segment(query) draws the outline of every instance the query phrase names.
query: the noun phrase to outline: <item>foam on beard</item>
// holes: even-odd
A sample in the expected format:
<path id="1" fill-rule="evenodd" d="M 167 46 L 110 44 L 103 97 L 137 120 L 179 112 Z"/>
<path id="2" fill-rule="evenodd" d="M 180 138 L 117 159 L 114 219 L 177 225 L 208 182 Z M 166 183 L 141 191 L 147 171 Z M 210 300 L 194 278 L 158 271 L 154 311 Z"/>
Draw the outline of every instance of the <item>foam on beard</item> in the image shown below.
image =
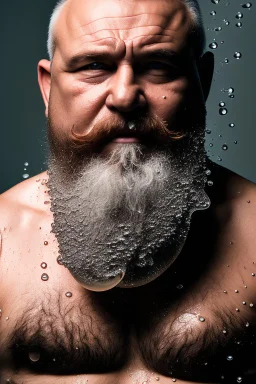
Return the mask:
<path id="1" fill-rule="evenodd" d="M 112 288 L 118 284 L 122 287 L 136 287 L 152 281 L 166 270 L 180 253 L 187 236 L 193 211 L 210 207 L 209 199 L 204 191 L 205 179 L 205 155 L 202 137 L 191 134 L 184 149 L 175 152 L 169 149 L 145 152 L 141 144 L 120 144 L 115 146 L 109 158 L 93 158 L 83 166 L 75 176 L 69 179 L 63 176 L 59 160 L 51 156 L 49 164 L 49 185 L 54 217 L 53 230 L 57 238 L 63 262 L 77 281 L 85 287 L 95 291 L 103 291 Z"/>

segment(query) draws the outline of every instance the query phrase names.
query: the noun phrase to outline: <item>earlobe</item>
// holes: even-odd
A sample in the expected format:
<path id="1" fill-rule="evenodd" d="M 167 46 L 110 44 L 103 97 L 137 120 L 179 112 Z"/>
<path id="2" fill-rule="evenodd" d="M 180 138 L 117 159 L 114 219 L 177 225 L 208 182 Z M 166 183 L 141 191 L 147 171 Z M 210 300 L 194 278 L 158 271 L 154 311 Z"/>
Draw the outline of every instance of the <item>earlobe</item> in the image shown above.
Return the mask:
<path id="1" fill-rule="evenodd" d="M 214 55 L 210 52 L 206 52 L 200 59 L 198 65 L 198 70 L 200 78 L 204 99 L 206 101 L 208 97 L 210 90 L 213 76 L 214 68 Z"/>
<path id="2" fill-rule="evenodd" d="M 38 64 L 38 82 L 45 106 L 45 114 L 47 118 L 48 116 L 48 108 L 49 100 L 51 85 L 51 62 L 47 60 L 43 59 L 45 60 L 41 60 Z"/>

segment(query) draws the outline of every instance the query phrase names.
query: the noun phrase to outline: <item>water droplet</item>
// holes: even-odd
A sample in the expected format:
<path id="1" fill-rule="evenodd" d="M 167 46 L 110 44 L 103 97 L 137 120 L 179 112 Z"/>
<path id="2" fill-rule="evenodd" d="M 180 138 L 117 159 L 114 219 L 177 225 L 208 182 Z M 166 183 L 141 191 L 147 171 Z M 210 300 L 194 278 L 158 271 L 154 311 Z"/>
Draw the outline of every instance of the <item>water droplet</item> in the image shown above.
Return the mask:
<path id="1" fill-rule="evenodd" d="M 254 306 L 253 302 L 252 304 L 251 302 L 249 306 L 252 308 Z"/>
<path id="2" fill-rule="evenodd" d="M 236 288 L 235 293 L 239 293 L 239 292 Z"/>
<path id="3" fill-rule="evenodd" d="M 22 175 L 23 179 L 25 179 L 29 178 L 29 174 L 24 174 Z"/>
<path id="4" fill-rule="evenodd" d="M 206 175 L 209 176 L 211 175 L 211 170 L 209 169 L 206 170 Z"/>
<path id="5" fill-rule="evenodd" d="M 228 90 L 228 93 L 233 93 L 234 92 L 234 88 L 230 87 Z"/>
<path id="6" fill-rule="evenodd" d="M 212 187 L 214 185 L 213 181 L 210 180 L 207 182 L 208 186 Z"/>
<path id="7" fill-rule="evenodd" d="M 242 377 L 237 377 L 237 383 L 241 383 L 242 381 Z"/>
<path id="8" fill-rule="evenodd" d="M 213 30 L 217 31 L 221 31 L 222 29 L 222 27 L 218 26 L 220 27 L 217 27 Z"/>
<path id="9" fill-rule="evenodd" d="M 47 263 L 43 262 L 41 264 L 41 268 L 46 269 L 47 267 Z"/>
<path id="10" fill-rule="evenodd" d="M 255 277 L 255 273 L 252 273 L 252 276 Z"/>
<path id="11" fill-rule="evenodd" d="M 72 293 L 70 292 L 66 292 L 65 295 L 66 297 L 71 298 L 72 297 Z"/>
<path id="12" fill-rule="evenodd" d="M 206 128 L 206 133 L 209 134 L 211 134 L 211 130 L 207 129 Z"/>
<path id="13" fill-rule="evenodd" d="M 250 326 L 249 322 L 247 322 L 245 326 L 248 327 Z"/>
<path id="14" fill-rule="evenodd" d="M 214 4 L 218 4 L 220 0 L 212 0 L 210 1 Z"/>
<path id="15" fill-rule="evenodd" d="M 236 18 L 239 19 L 243 18 L 243 14 L 240 12 L 239 12 L 236 14 Z"/>
<path id="16" fill-rule="evenodd" d="M 240 312 L 239 308 L 236 308 L 236 311 L 239 312 Z"/>
<path id="17" fill-rule="evenodd" d="M 9 316 L 7 316 L 6 319 L 7 322 L 9 320 Z"/>
<path id="18" fill-rule="evenodd" d="M 248 2 L 244 4 L 241 6 L 244 8 L 250 9 L 252 7 L 252 3 Z"/>
<path id="19" fill-rule="evenodd" d="M 235 52 L 234 54 L 234 58 L 239 59 L 243 56 L 242 55 L 240 52 Z"/>
<path id="20" fill-rule="evenodd" d="M 212 11 L 211 10 L 210 15 L 215 16 L 216 15 L 216 11 Z"/>
<path id="21" fill-rule="evenodd" d="M 228 20 L 224 19 L 223 21 L 226 26 L 229 26 L 230 24 L 230 22 Z"/>
<path id="22" fill-rule="evenodd" d="M 227 362 L 228 361 L 232 361 L 233 360 L 233 356 L 229 355 L 226 357 Z"/>
<path id="23" fill-rule="evenodd" d="M 183 285 L 181 284 L 177 285 L 176 288 L 180 290 L 183 289 Z"/>
<path id="24" fill-rule="evenodd" d="M 63 265 L 63 260 L 61 256 L 58 256 L 57 258 L 57 262 L 59 265 Z"/>
<path id="25" fill-rule="evenodd" d="M 210 143 L 209 146 L 212 147 L 213 147 L 213 143 Z"/>
<path id="26" fill-rule="evenodd" d="M 44 245 L 47 246 L 48 245 L 48 241 L 44 241 Z"/>
<path id="27" fill-rule="evenodd" d="M 228 96 L 230 97 L 229 98 L 233 99 L 234 98 L 236 97 L 232 94 Z"/>
<path id="28" fill-rule="evenodd" d="M 224 289 L 223 293 L 227 294 L 227 291 L 225 290 Z"/>
<path id="29" fill-rule="evenodd" d="M 31 351 L 33 352 L 29 352 L 29 359 L 33 362 L 38 362 L 40 359 L 40 353 L 38 352 Z"/>
<path id="30" fill-rule="evenodd" d="M 229 63 L 229 59 L 227 58 L 225 58 L 224 61 L 224 63 L 228 64 Z"/>
<path id="31" fill-rule="evenodd" d="M 228 147 L 225 143 L 222 147 L 222 150 L 226 151 L 227 149 L 228 151 Z"/>
<path id="32" fill-rule="evenodd" d="M 237 22 L 236 24 L 236 28 L 237 27 L 241 28 L 242 27 L 242 23 L 241 22 Z"/>
<path id="33" fill-rule="evenodd" d="M 199 321 L 201 322 L 205 322 L 205 318 L 203 317 L 199 317 Z"/>
<path id="34" fill-rule="evenodd" d="M 230 127 L 232 128 L 236 126 L 235 125 L 234 123 L 230 123 L 229 126 Z"/>
<path id="35" fill-rule="evenodd" d="M 218 155 L 217 160 L 221 162 L 222 160 L 223 159 L 219 156 Z"/>
<path id="36" fill-rule="evenodd" d="M 225 102 L 220 102 L 219 105 L 221 107 L 225 107 Z"/>
<path id="37" fill-rule="evenodd" d="M 136 128 L 136 124 L 134 122 L 130 122 L 129 121 L 128 126 L 130 130 L 134 130 Z"/>
<path id="38" fill-rule="evenodd" d="M 26 162 L 24 164 L 25 167 L 28 167 L 30 165 L 28 164 L 30 163 Z"/>
<path id="39" fill-rule="evenodd" d="M 41 278 L 43 281 L 47 281 L 49 278 L 49 276 L 48 275 L 44 273 L 45 274 L 42 274 Z"/>
<path id="40" fill-rule="evenodd" d="M 176 382 L 176 379 L 174 378 L 171 380 L 174 382 Z M 216 0 L 211 0 L 214 1 L 218 1 Z"/>
<path id="41" fill-rule="evenodd" d="M 155 377 L 155 380 L 158 381 L 161 379 L 159 377 Z"/>
<path id="42" fill-rule="evenodd" d="M 244 305 L 246 305 L 246 302 L 244 301 L 241 303 Z"/>
<path id="43" fill-rule="evenodd" d="M 218 44 L 214 42 L 210 44 L 209 43 L 209 48 L 212 49 L 216 49 L 218 46 Z"/>
<path id="44" fill-rule="evenodd" d="M 221 115 L 225 115 L 229 112 L 228 111 L 226 108 L 220 108 L 219 110 L 219 114 Z"/>

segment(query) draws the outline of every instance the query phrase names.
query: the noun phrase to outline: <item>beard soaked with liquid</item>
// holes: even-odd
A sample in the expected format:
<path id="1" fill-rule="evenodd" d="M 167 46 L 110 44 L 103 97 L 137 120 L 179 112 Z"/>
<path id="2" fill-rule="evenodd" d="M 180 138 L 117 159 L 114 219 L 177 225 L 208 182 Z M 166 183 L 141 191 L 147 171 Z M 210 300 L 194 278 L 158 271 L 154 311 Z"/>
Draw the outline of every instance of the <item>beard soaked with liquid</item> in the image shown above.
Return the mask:
<path id="1" fill-rule="evenodd" d="M 202 128 L 200 131 L 191 129 L 187 136 L 171 147 L 157 146 L 150 150 L 140 143 L 118 144 L 105 156 L 89 156 L 78 170 L 68 174 L 63 169 L 64 158 L 52 151 L 49 160 L 49 185 L 54 221 L 52 227 L 58 241 L 60 253 L 63 263 L 79 283 L 90 290 L 103 291 L 112 288 L 117 285 L 121 287 L 136 287 L 152 281 L 166 270 L 180 253 L 188 234 L 192 212 L 210 207 L 210 201 L 204 190 L 206 180 L 205 165 L 204 135 Z"/>

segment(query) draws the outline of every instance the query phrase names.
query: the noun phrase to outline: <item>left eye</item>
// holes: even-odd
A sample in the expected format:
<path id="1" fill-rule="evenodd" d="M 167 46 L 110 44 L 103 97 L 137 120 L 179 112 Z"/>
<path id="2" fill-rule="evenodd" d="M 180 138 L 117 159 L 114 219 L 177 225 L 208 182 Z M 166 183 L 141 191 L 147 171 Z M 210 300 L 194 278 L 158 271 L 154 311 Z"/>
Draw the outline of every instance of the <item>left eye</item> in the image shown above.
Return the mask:
<path id="1" fill-rule="evenodd" d="M 149 69 L 153 69 L 166 70 L 170 69 L 169 65 L 165 63 L 159 62 L 150 62 L 147 64 L 147 68 Z"/>

